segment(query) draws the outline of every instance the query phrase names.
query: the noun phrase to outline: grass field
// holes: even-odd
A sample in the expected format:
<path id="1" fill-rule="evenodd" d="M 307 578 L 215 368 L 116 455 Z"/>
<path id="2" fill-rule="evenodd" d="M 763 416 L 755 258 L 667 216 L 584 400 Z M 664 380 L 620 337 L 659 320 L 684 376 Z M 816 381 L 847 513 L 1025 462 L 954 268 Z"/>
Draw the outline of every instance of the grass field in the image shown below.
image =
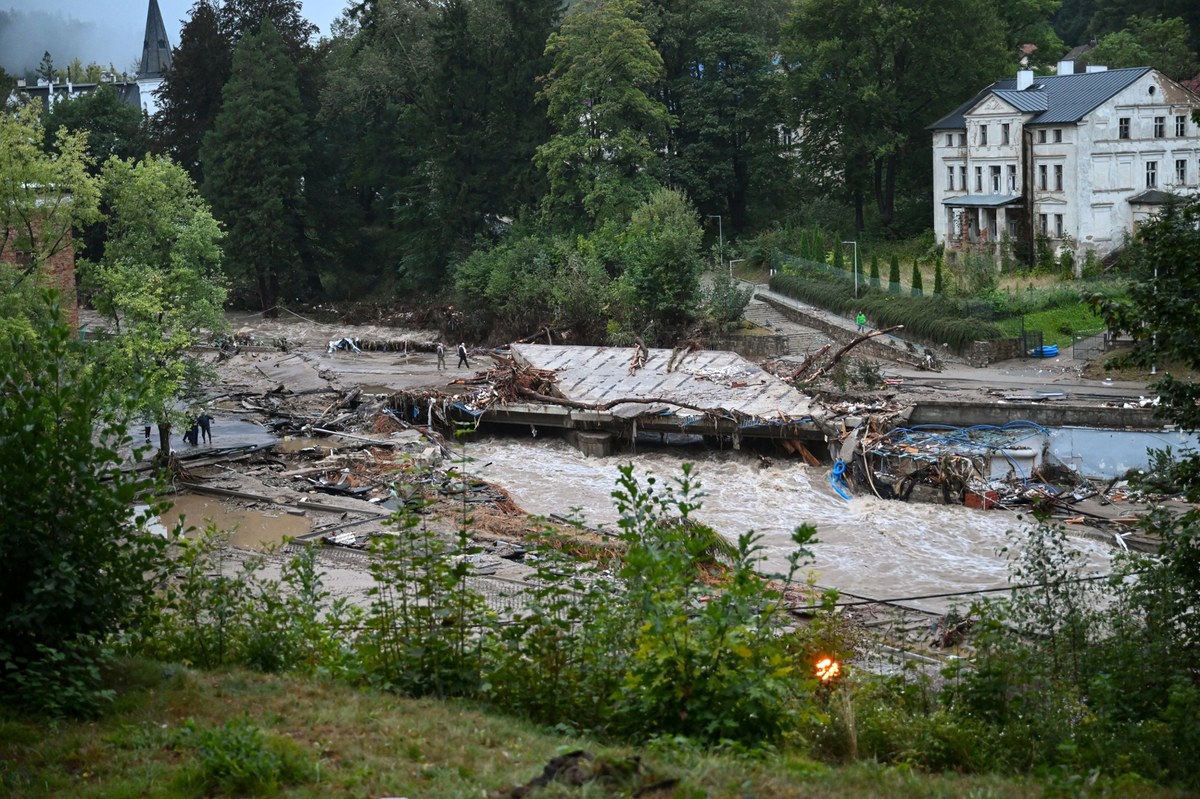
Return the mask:
<path id="1" fill-rule="evenodd" d="M 540 729 L 512 719 L 485 714 L 467 704 L 417 700 L 308 679 L 275 677 L 247 671 L 202 672 L 145 661 L 125 662 L 111 678 L 119 694 L 109 713 L 94 721 L 37 722 L 0 710 L 0 795 L 15 797 L 185 797 L 258 795 L 288 797 L 499 797 L 539 775 L 550 759 L 581 748 L 597 756 L 596 778 L 579 787 L 555 785 L 534 794 L 539 797 L 793 797 L 929 797 L 995 799 L 1078 795 L 1083 781 L 1067 774 L 1044 779 L 921 773 L 908 767 L 861 763 L 834 767 L 785 753 L 755 758 L 706 754 L 685 748 L 617 748 Z M 1175 797 L 1181 795 L 1141 784 L 1109 787 L 1111 796 Z"/>

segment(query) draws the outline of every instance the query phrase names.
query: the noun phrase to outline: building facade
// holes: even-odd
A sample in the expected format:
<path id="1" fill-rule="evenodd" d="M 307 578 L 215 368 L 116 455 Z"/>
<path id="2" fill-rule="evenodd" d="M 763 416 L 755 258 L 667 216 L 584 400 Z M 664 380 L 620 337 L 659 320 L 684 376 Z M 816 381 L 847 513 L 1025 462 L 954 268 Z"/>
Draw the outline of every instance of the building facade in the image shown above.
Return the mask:
<path id="1" fill-rule="evenodd" d="M 1151 68 L 1113 69 L 1091 66 L 1084 73 L 1074 73 L 1072 62 L 1063 62 L 1055 76 L 1035 76 L 1031 70 L 1020 70 L 1016 79 L 996 82 L 929 128 L 933 137 L 934 227 L 938 242 L 950 253 L 983 252 L 998 260 L 1010 257 L 1032 263 L 1039 237 L 1056 250 L 1072 249 L 1079 265 L 1089 250 L 1100 258 L 1120 247 L 1140 222 L 1157 213 L 1173 198 L 1200 193 L 1200 128 L 1191 116 L 1200 105 L 1200 97 Z"/>

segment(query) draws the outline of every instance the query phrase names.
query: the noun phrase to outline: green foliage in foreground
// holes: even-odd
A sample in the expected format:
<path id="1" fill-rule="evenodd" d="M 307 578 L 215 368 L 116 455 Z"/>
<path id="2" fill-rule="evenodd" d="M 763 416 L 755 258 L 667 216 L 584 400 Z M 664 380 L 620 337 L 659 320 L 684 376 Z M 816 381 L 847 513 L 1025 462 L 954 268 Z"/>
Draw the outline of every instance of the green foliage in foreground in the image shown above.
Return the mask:
<path id="1" fill-rule="evenodd" d="M 135 497 L 148 485 L 139 477 L 123 471 L 119 449 L 130 446 L 120 411 L 102 404 L 110 394 L 105 374 L 86 365 L 72 329 L 53 306 L 34 336 L 7 330 L 0 332 L 0 527 L 0 699 L 30 706 L 54 714 L 95 712 L 110 695 L 101 688 L 99 669 L 106 661 L 113 638 L 145 609 L 160 561 L 163 540 L 145 533 L 146 514 L 133 512 Z"/>

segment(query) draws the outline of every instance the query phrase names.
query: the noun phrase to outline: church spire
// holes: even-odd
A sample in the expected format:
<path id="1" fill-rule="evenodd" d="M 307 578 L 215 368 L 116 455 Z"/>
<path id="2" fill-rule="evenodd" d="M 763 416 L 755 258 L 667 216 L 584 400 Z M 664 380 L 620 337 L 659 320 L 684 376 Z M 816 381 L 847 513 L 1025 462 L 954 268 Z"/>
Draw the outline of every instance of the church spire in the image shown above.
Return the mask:
<path id="1" fill-rule="evenodd" d="M 157 0 L 149 0 L 149 3 L 142 56 L 137 77 L 141 79 L 150 78 L 163 78 L 171 63 L 171 49 L 167 39 L 167 35 Z"/>

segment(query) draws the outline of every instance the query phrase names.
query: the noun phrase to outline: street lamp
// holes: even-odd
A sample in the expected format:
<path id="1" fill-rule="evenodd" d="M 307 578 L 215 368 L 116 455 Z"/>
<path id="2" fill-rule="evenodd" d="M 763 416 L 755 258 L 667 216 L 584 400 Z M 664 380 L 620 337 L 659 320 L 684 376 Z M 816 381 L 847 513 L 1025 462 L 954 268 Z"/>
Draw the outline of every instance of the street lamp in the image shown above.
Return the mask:
<path id="1" fill-rule="evenodd" d="M 729 261 L 729 273 L 731 280 L 733 277 L 733 264 L 744 261 L 748 259 L 733 259 Z"/>
<path id="2" fill-rule="evenodd" d="M 721 215 L 713 215 L 709 214 L 707 218 L 714 218 L 718 219 L 719 233 L 719 262 L 724 262 L 723 253 L 723 224 Z"/>
<path id="3" fill-rule="evenodd" d="M 859 288 L 858 267 L 858 260 L 857 241 L 842 241 L 842 245 L 853 245 L 854 292 L 854 296 L 857 300 Z"/>

